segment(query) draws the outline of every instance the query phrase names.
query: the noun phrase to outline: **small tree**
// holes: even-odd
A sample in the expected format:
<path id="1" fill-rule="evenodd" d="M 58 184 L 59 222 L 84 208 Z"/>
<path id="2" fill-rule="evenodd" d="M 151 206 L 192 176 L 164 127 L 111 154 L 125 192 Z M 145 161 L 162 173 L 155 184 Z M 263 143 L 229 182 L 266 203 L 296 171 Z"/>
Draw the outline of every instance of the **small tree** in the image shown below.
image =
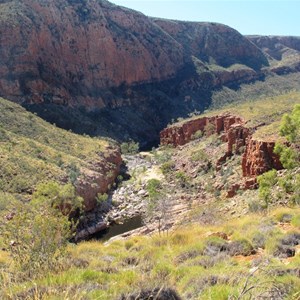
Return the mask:
<path id="1" fill-rule="evenodd" d="M 54 181 L 49 181 L 51 182 L 42 183 L 37 186 L 36 191 L 33 195 L 32 200 L 32 204 L 39 205 L 44 204 L 42 205 L 47 205 L 55 209 L 59 209 L 64 215 L 68 215 L 72 212 L 77 210 L 81 210 L 83 206 L 83 199 L 76 195 L 75 189 L 73 185 L 69 183 L 65 185 L 61 185 Z"/>
<path id="2" fill-rule="evenodd" d="M 265 204 L 265 205 L 267 208 L 271 199 L 272 189 L 272 188 L 277 182 L 278 181 L 277 177 L 277 173 L 276 170 L 271 170 L 259 176 L 258 176 L 257 180 L 259 185 L 259 195 L 262 200 L 264 200 Z"/>
<path id="3" fill-rule="evenodd" d="M 125 142 L 121 144 L 121 150 L 122 154 L 134 154 L 138 153 L 139 149 L 139 143 L 137 142 L 135 142 L 131 140 L 132 141 Z"/>
<path id="4" fill-rule="evenodd" d="M 56 270 L 61 264 L 69 238 L 72 236 L 72 225 L 67 216 L 63 215 L 60 211 L 46 205 L 36 206 L 29 204 L 19 203 L 14 209 L 13 217 L 9 220 L 5 220 L 1 227 L 1 234 L 3 238 L 3 243 L 13 259 L 13 268 L 14 274 L 26 277 L 33 278 L 39 277 L 49 270 Z"/>
<path id="5" fill-rule="evenodd" d="M 300 177 L 298 168 L 300 167 L 300 104 L 296 105 L 291 114 L 285 114 L 282 119 L 280 127 L 280 134 L 286 138 L 289 143 L 284 145 L 280 143 L 276 143 L 275 147 L 274 152 L 280 156 L 280 160 L 283 166 L 283 167 L 287 169 L 286 173 L 281 177 L 279 181 L 279 185 L 282 189 L 282 193 L 286 196 L 288 196 L 291 204 L 300 204 Z"/>
<path id="6" fill-rule="evenodd" d="M 163 191 L 161 183 L 158 179 L 150 179 L 147 183 L 146 190 L 147 188 L 148 196 L 148 204 L 147 211 L 148 215 L 150 218 L 155 217 L 158 219 L 158 226 L 159 234 L 161 233 L 164 223 L 166 223 L 168 215 L 168 208 L 166 196 Z"/>

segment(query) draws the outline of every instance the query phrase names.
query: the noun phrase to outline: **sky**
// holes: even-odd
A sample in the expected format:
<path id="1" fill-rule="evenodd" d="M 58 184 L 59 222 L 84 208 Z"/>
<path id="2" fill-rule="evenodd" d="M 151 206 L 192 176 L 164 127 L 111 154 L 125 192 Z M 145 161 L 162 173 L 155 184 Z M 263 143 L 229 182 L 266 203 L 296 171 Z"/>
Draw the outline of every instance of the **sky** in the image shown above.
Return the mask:
<path id="1" fill-rule="evenodd" d="M 205 21 L 221 23 L 231 26 L 243 34 L 278 35 L 291 35 L 300 36 L 300 0 L 184 0 L 110 0 L 110 2 L 123 6 L 137 10 L 149 16 L 188 21 Z"/>

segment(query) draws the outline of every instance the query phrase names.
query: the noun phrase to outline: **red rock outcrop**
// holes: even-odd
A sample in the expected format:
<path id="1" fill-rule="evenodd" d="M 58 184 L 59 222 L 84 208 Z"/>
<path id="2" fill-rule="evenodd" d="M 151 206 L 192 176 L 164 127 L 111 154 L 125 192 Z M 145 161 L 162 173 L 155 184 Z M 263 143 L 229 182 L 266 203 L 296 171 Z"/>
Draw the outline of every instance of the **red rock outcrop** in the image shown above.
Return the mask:
<path id="1" fill-rule="evenodd" d="M 107 193 L 114 183 L 116 178 L 119 174 L 122 161 L 120 150 L 119 148 L 110 148 L 105 149 L 106 157 L 100 157 L 98 161 L 91 162 L 93 167 L 88 170 L 84 169 L 80 170 L 81 174 L 76 185 L 76 190 L 79 195 L 84 199 L 84 207 L 87 212 L 95 208 L 97 202 L 96 197 L 98 193 L 102 194 Z"/>
<path id="2" fill-rule="evenodd" d="M 274 169 L 279 170 L 283 168 L 278 155 L 274 153 L 275 142 L 259 141 L 252 138 L 248 139 L 245 151 L 243 155 L 242 162 L 243 177 L 255 177 L 269 170 Z"/>
<path id="3" fill-rule="evenodd" d="M 244 124 L 243 124 L 236 123 L 232 124 L 227 132 L 225 141 L 228 143 L 227 154 L 236 154 L 240 153 L 241 148 L 246 146 L 246 142 L 248 137 L 252 135 L 253 129 L 244 126 Z"/>
<path id="4" fill-rule="evenodd" d="M 273 168 L 279 170 L 283 168 L 278 155 L 274 153 L 275 142 L 265 141 L 258 141 L 254 139 L 252 135 L 258 126 L 254 128 L 246 127 L 244 121 L 241 117 L 224 114 L 224 115 L 209 117 L 204 117 L 188 121 L 171 126 L 161 131 L 160 136 L 162 145 L 170 144 L 174 146 L 183 145 L 191 141 L 195 133 L 200 130 L 204 132 L 208 124 L 213 124 L 213 130 L 207 133 L 212 134 L 216 133 L 221 135 L 222 141 L 227 143 L 227 151 L 217 161 L 216 166 L 217 170 L 221 169 L 221 165 L 226 162 L 227 158 L 234 154 L 243 154 L 242 159 L 242 167 L 243 175 L 246 179 L 241 183 L 236 183 L 230 187 L 226 194 L 228 198 L 233 197 L 239 189 L 250 189 L 257 188 L 256 177 Z"/>
<path id="5" fill-rule="evenodd" d="M 174 146 L 183 145 L 191 141 L 194 134 L 198 131 L 206 132 L 206 135 L 210 135 L 215 133 L 220 134 L 223 130 L 225 134 L 224 141 L 227 141 L 227 134 L 233 124 L 243 124 L 242 118 L 228 114 L 223 115 L 210 117 L 203 117 L 191 120 L 178 125 L 171 126 L 166 128 L 160 132 L 160 144 L 165 145 L 170 144 Z M 206 131 L 210 124 L 212 124 L 212 128 Z"/>

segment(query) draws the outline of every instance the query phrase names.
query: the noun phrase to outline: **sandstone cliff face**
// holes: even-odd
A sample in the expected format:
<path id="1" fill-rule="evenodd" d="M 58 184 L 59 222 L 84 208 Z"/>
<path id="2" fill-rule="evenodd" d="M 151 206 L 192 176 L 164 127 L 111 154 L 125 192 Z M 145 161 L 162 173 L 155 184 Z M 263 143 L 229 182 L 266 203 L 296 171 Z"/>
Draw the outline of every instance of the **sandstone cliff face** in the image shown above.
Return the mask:
<path id="1" fill-rule="evenodd" d="M 265 53 L 266 53 L 271 65 L 270 71 L 279 75 L 296 72 L 300 72 L 300 37 L 278 36 L 249 36 L 248 38 L 256 45 Z"/>
<path id="2" fill-rule="evenodd" d="M 0 70 L 0 95 L 20 103 L 52 103 L 76 107 L 83 106 L 88 109 L 101 108 L 111 108 L 130 104 L 132 93 L 123 90 L 121 94 L 110 89 L 126 86 L 131 86 L 153 82 L 158 82 L 178 76 L 180 70 L 192 63 L 192 56 L 207 62 L 214 60 L 216 64 L 227 67 L 238 62 L 256 70 L 268 63 L 263 53 L 247 39 L 231 28 L 219 24 L 180 22 L 151 19 L 138 12 L 111 4 L 107 1 L 83 0 L 34 1 L 30 0 L 18 1 L 1 1 L 0 8 L 2 14 L 0 20 L 0 53 L 1 57 Z M 245 77 L 243 71 L 228 74 L 218 74 L 213 85 L 219 85 L 231 80 Z M 251 76 L 256 75 L 253 70 Z"/>
<path id="3" fill-rule="evenodd" d="M 31 0 L 23 1 L 8 1 L 0 3 L 1 12 L 6 14 L 5 18 L 0 18 L 0 53 L 1 57 L 0 74 L 0 93 L 10 99 L 20 102 L 24 101 L 36 103 L 43 102 L 51 102 L 59 104 L 92 106 L 96 107 L 115 106 L 114 100 L 105 98 L 105 89 L 123 84 L 130 84 L 160 80 L 173 76 L 183 66 L 183 54 L 182 47 L 149 19 L 140 13 L 118 7 L 106 1 L 82 0 L 35 1 Z"/>
<path id="4" fill-rule="evenodd" d="M 119 148 L 115 148 L 109 147 L 104 152 L 108 154 L 104 157 L 99 157 L 99 160 L 91 162 L 91 169 L 81 169 L 81 175 L 76 184 L 76 190 L 79 195 L 84 199 L 84 207 L 85 211 L 89 211 L 95 208 L 97 203 L 96 201 L 96 197 L 98 193 L 100 194 L 107 193 L 110 189 L 115 181 L 120 172 L 120 168 L 122 161 L 120 150 Z"/>
<path id="5" fill-rule="evenodd" d="M 259 69 L 263 66 L 268 64 L 268 62 L 261 50 L 235 30 L 225 25 L 214 23 L 188 22 L 176 21 L 172 20 L 154 19 L 154 22 L 160 26 L 163 30 L 167 32 L 184 47 L 186 53 L 199 59 L 204 62 L 209 62 L 213 60 L 215 64 L 224 67 L 228 67 L 234 64 L 243 64 L 254 69 Z"/>
<path id="6" fill-rule="evenodd" d="M 276 60 L 280 60 L 291 53 L 293 50 L 294 54 L 295 54 L 300 52 L 300 37 L 286 36 L 248 36 L 247 38 L 261 49 L 266 53 Z"/>
<path id="7" fill-rule="evenodd" d="M 279 170 L 283 168 L 281 163 L 279 159 L 279 156 L 274 153 L 275 142 L 258 141 L 252 138 L 248 140 L 245 152 L 244 152 L 242 160 L 242 164 L 243 176 L 248 177 L 255 177 L 269 170 L 274 169 Z"/>
<path id="8" fill-rule="evenodd" d="M 228 114 L 223 115 L 210 117 L 205 117 L 199 118 L 185 122 L 179 125 L 171 126 L 165 129 L 160 132 L 160 141 L 161 145 L 173 144 L 174 146 L 183 145 L 191 141 L 194 134 L 198 131 L 206 132 L 207 136 L 215 133 L 219 134 L 223 131 L 225 132 L 224 141 L 228 139 L 226 134 L 230 129 L 233 124 L 243 124 L 243 119 L 237 116 L 232 116 Z M 212 128 L 208 131 L 205 131 L 210 127 Z M 211 124 L 213 126 L 208 126 Z"/>
<path id="9" fill-rule="evenodd" d="M 274 152 L 275 142 L 261 141 L 255 140 L 252 135 L 256 129 L 247 127 L 243 119 L 238 116 L 233 116 L 229 114 L 210 117 L 204 117 L 184 122 L 180 124 L 174 125 L 161 131 L 160 136 L 161 145 L 166 145 L 170 144 L 176 147 L 177 146 L 186 144 L 192 140 L 193 136 L 198 130 L 205 131 L 209 123 L 212 124 L 214 129 L 209 132 L 209 134 L 222 134 L 221 137 L 222 141 L 227 143 L 227 151 L 218 160 L 216 166 L 217 170 L 221 169 L 221 165 L 225 162 L 227 158 L 234 154 L 242 154 L 242 171 L 245 178 L 243 184 L 235 183 L 228 192 L 227 197 L 233 197 L 238 189 L 242 188 L 247 189 L 256 187 L 256 177 L 271 169 L 279 170 L 283 168 L 278 156 Z"/>

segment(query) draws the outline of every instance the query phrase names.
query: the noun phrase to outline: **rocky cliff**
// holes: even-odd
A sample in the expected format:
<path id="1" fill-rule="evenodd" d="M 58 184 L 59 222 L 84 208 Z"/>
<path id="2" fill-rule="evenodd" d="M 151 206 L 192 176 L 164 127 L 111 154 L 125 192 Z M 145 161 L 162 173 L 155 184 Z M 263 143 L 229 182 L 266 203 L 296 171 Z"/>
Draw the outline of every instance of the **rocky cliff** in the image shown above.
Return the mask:
<path id="1" fill-rule="evenodd" d="M 283 168 L 278 156 L 274 153 L 275 141 L 257 141 L 252 135 L 258 127 L 249 128 L 241 117 L 228 114 L 206 117 L 201 117 L 173 125 L 161 131 L 160 136 L 161 145 L 172 145 L 176 147 L 182 145 L 186 144 L 193 140 L 195 135 L 198 131 L 202 131 L 207 136 L 214 134 L 219 134 L 221 140 L 227 144 L 227 150 L 217 161 L 216 169 L 219 170 L 226 159 L 234 154 L 242 154 L 242 164 L 241 164 L 243 176 L 247 178 L 244 183 L 244 188 L 250 188 L 255 186 L 256 181 L 256 177 L 273 168 L 279 170 Z M 232 196 L 241 185 L 236 185 L 236 187 L 229 196 Z"/>
<path id="2" fill-rule="evenodd" d="M 248 39 L 251 41 L 265 53 L 269 60 L 271 66 L 270 71 L 280 75 L 285 73 L 298 72 L 300 71 L 300 37 L 274 36 L 248 36 Z"/>
<path id="3" fill-rule="evenodd" d="M 228 114 L 224 114 L 219 116 L 206 117 L 202 117 L 198 118 L 178 124 L 166 128 L 160 132 L 160 141 L 161 145 L 166 145 L 170 144 L 174 146 L 183 145 L 191 141 L 194 135 L 199 131 L 203 133 L 208 136 L 214 134 L 220 134 L 223 130 L 225 134 L 224 140 L 227 140 L 227 136 L 226 134 L 230 129 L 232 124 L 242 124 L 243 122 L 242 118 Z"/>
<path id="4" fill-rule="evenodd" d="M 89 211 L 93 210 L 96 206 L 97 202 L 97 195 L 106 193 L 112 188 L 115 181 L 117 177 L 120 173 L 120 169 L 122 161 L 120 150 L 116 147 L 109 146 L 105 149 L 106 157 L 99 157 L 99 159 L 91 162 L 90 168 L 81 168 L 81 175 L 76 183 L 76 190 L 79 195 L 84 199 L 84 207 L 85 211 Z"/>
<path id="5" fill-rule="evenodd" d="M 255 177 L 269 170 L 274 169 L 279 170 L 283 168 L 281 163 L 279 159 L 279 156 L 274 153 L 275 142 L 261 141 L 256 140 L 252 138 L 250 138 L 247 143 L 245 151 L 242 158 L 242 164 L 243 176 L 248 177 Z"/>
<path id="6" fill-rule="evenodd" d="M 190 111 L 201 110 L 210 105 L 214 89 L 219 89 L 224 85 L 236 88 L 241 84 L 263 79 L 269 71 L 270 55 L 261 49 L 262 45 L 255 37 L 250 40 L 228 26 L 212 23 L 183 22 L 150 18 L 138 12 L 114 5 L 105 0 L 60 0 L 54 1 L 36 0 L 6 0 L 0 2 L 0 96 L 22 104 L 45 119 L 61 127 L 81 133 L 112 136 L 120 140 L 127 140 L 131 138 L 150 145 L 158 141 L 158 133 L 173 118 L 187 115 Z"/>

